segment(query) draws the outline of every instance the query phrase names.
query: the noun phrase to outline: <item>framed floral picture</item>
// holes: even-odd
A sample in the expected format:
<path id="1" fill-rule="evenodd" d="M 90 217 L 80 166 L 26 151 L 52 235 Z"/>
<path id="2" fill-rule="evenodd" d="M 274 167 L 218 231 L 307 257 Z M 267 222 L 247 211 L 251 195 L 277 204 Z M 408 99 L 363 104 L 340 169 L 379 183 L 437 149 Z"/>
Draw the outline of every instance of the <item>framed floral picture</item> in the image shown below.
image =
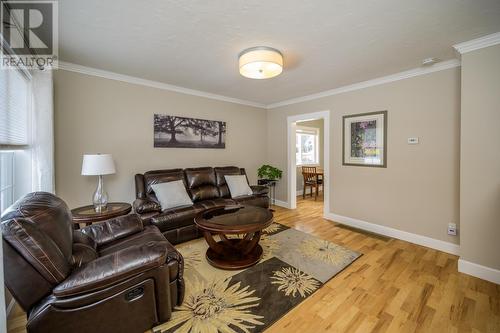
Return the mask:
<path id="1" fill-rule="evenodd" d="M 343 165 L 358 166 L 387 167 L 387 111 L 374 112 L 352 115 L 347 115 L 343 117 Z"/>

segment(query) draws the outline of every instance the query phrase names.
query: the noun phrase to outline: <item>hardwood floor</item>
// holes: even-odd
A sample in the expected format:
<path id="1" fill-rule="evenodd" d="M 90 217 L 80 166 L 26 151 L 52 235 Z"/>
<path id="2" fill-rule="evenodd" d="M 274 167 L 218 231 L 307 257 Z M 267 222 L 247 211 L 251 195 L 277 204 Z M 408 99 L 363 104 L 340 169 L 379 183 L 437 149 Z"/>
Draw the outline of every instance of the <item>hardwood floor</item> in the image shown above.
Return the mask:
<path id="1" fill-rule="evenodd" d="M 500 332 L 500 286 L 489 282 L 457 272 L 458 257 L 438 251 L 399 240 L 382 237 L 342 226 L 322 218 L 322 205 L 317 203 L 312 199 L 298 200 L 298 209 L 293 211 L 277 207 L 275 216 L 278 222 L 361 252 L 363 256 L 330 281 L 314 294 L 268 329 L 265 333 L 274 333 L 287 331 L 314 332 Z"/>
<path id="2" fill-rule="evenodd" d="M 25 326 L 26 324 L 27 318 L 26 320 L 26 315 L 22 309 L 16 304 L 12 310 L 7 321 L 7 329 L 8 333 L 22 333 L 26 332 Z"/>
<path id="3" fill-rule="evenodd" d="M 315 293 L 269 328 L 265 333 L 292 332 L 310 333 L 325 332 L 500 332 L 500 286 L 457 272 L 458 257 L 424 247 L 346 227 L 322 218 L 322 201 L 308 198 L 304 200 L 300 197 L 297 202 L 299 208 L 293 211 L 276 206 L 275 218 L 278 222 L 363 253 L 362 257 L 326 284 Z M 8 329 L 10 333 L 24 332 L 25 315 L 17 307 L 8 321 Z"/>

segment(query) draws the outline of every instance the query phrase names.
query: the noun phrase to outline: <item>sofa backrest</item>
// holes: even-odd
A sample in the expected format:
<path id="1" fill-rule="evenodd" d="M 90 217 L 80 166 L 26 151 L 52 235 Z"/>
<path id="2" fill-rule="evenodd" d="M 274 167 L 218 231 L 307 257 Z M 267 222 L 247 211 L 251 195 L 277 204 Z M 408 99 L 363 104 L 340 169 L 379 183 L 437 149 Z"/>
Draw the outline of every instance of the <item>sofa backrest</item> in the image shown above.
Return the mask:
<path id="1" fill-rule="evenodd" d="M 234 166 L 229 166 L 225 167 L 207 167 L 180 169 L 173 169 L 149 171 L 143 174 L 135 174 L 136 198 L 144 198 L 149 197 L 150 199 L 157 200 L 151 185 L 153 184 L 178 180 L 183 180 L 187 191 L 191 198 L 194 202 L 222 197 L 229 198 L 230 196 L 229 190 L 225 180 L 225 175 L 246 175 L 245 169 Z"/>
<path id="2" fill-rule="evenodd" d="M 230 198 L 230 193 L 225 178 L 226 175 L 238 175 L 242 174 L 240 168 L 234 166 L 231 166 L 227 167 L 218 167 L 214 168 L 215 173 L 216 177 L 217 185 L 219 192 L 220 197 L 226 198 Z"/>
<path id="3" fill-rule="evenodd" d="M 23 307 L 27 307 L 36 301 L 33 295 L 24 294 L 24 287 L 20 284 L 22 280 L 28 277 L 30 283 L 44 289 L 44 293 L 50 292 L 49 288 L 63 281 L 70 274 L 73 239 L 73 226 L 71 213 L 64 201 L 52 194 L 44 192 L 35 192 L 24 196 L 2 214 L 1 221 L 1 227 L 3 240 L 8 249 L 4 259 L 8 266 L 6 277 L 6 284 Z"/>
<path id="4" fill-rule="evenodd" d="M 168 169 L 166 170 L 158 170 L 150 171 L 146 172 L 143 176 L 143 180 L 144 184 L 143 186 L 144 192 L 146 196 L 151 196 L 155 197 L 152 187 L 153 184 L 161 183 L 179 180 L 183 181 L 186 187 L 186 181 L 184 173 L 182 169 Z M 138 198 L 141 198 L 137 189 L 137 182 L 140 175 L 136 175 L 136 193 Z"/>
<path id="5" fill-rule="evenodd" d="M 202 167 L 200 168 L 188 168 L 184 170 L 187 186 L 188 192 L 194 202 L 212 199 L 219 198 L 219 191 L 216 184 L 216 179 L 214 169 L 211 167 Z"/>

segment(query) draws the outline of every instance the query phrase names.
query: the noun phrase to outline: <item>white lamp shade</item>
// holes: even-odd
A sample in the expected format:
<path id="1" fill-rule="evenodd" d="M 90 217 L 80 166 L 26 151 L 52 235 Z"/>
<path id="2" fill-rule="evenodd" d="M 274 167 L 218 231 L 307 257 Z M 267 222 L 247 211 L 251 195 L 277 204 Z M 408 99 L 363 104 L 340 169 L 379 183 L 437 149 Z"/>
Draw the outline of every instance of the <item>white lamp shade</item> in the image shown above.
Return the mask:
<path id="1" fill-rule="evenodd" d="M 84 154 L 83 157 L 82 169 L 81 174 L 84 175 L 104 175 L 113 174 L 116 172 L 114 162 L 111 154 Z"/>

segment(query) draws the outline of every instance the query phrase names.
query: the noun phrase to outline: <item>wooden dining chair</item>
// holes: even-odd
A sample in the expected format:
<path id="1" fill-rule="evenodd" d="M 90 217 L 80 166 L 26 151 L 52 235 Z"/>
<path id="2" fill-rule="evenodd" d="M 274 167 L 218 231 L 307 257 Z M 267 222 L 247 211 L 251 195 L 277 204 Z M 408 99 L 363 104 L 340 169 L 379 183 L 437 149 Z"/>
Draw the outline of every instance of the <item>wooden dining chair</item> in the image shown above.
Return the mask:
<path id="1" fill-rule="evenodd" d="M 322 179 L 319 179 L 316 169 L 316 167 L 304 166 L 302 166 L 302 173 L 304 181 L 303 194 L 303 198 L 305 198 L 307 185 L 311 188 L 311 198 L 313 194 L 313 187 L 315 190 L 315 200 L 317 200 L 318 193 L 319 187 L 323 184 Z"/>

